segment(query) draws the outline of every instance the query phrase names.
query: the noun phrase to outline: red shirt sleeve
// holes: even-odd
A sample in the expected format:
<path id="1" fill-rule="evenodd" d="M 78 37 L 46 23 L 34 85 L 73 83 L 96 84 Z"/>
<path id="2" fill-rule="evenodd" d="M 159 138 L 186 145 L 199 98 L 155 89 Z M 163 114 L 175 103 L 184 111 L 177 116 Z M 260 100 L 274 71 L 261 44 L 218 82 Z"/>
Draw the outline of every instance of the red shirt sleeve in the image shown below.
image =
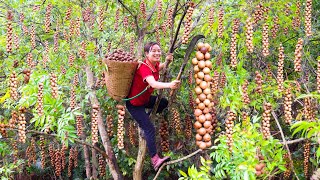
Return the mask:
<path id="1" fill-rule="evenodd" d="M 148 76 L 153 76 L 153 74 L 150 68 L 143 64 L 142 64 L 140 68 L 139 67 L 139 71 L 143 80 L 144 82 L 145 80 Z"/>

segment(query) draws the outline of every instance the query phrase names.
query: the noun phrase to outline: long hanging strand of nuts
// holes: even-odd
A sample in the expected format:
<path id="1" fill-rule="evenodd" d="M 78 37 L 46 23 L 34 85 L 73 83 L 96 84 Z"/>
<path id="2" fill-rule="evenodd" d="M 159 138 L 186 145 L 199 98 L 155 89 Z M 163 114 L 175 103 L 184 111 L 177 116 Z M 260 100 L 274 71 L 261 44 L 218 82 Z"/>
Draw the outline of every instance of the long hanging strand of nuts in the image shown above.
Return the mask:
<path id="1" fill-rule="evenodd" d="M 7 25 L 7 29 L 6 44 L 6 51 L 9 53 L 13 52 L 12 51 L 13 38 L 13 34 L 12 23 L 13 15 L 11 11 L 8 11 L 7 14 L 7 21 L 8 19 Z"/>
<path id="2" fill-rule="evenodd" d="M 312 103 L 312 101 L 311 97 L 307 97 L 305 98 L 304 99 L 304 112 L 303 110 L 304 117 L 306 121 L 312 121 L 313 119 Z"/>
<path id="3" fill-rule="evenodd" d="M 86 43 L 87 42 L 83 41 L 81 42 L 81 46 L 79 50 L 79 54 L 82 59 L 86 59 Z"/>
<path id="4" fill-rule="evenodd" d="M 304 172 L 306 180 L 308 178 L 309 166 L 310 150 L 310 141 L 307 141 L 304 145 Z"/>
<path id="5" fill-rule="evenodd" d="M 218 15 L 218 37 L 221 38 L 222 38 L 223 34 L 223 32 L 224 28 L 223 23 L 224 9 L 221 7 L 220 7 Z"/>
<path id="6" fill-rule="evenodd" d="M 258 23 L 263 17 L 263 12 L 262 8 L 263 10 L 263 6 L 261 3 L 257 5 L 255 9 L 254 16 L 253 14 L 254 20 L 254 24 L 258 24 Z"/>
<path id="7" fill-rule="evenodd" d="M 130 54 L 134 55 L 135 43 L 135 38 L 133 37 L 131 37 L 130 42 Z M 110 48 L 109 47 L 109 49 L 110 49 Z"/>
<path id="8" fill-rule="evenodd" d="M 73 54 L 70 54 L 68 60 L 69 66 L 72 67 L 74 63 L 75 57 Z"/>
<path id="9" fill-rule="evenodd" d="M 189 114 L 186 115 L 186 119 L 185 134 L 187 139 L 191 139 L 192 133 L 192 122 L 191 118 Z"/>
<path id="10" fill-rule="evenodd" d="M 270 131 L 270 127 L 271 111 L 272 105 L 269 103 L 264 103 L 263 107 L 264 111 L 262 117 L 262 130 L 263 136 L 265 139 L 269 139 L 271 135 Z"/>
<path id="11" fill-rule="evenodd" d="M 237 64 L 237 56 L 236 39 L 239 28 L 240 23 L 239 19 L 234 19 L 233 23 L 231 39 L 230 52 L 231 65 L 230 65 L 232 69 L 236 68 Z"/>
<path id="12" fill-rule="evenodd" d="M 117 31 L 119 26 L 119 20 L 120 16 L 119 18 L 120 14 L 119 16 L 120 12 L 120 10 L 121 9 L 117 8 L 115 16 L 114 30 L 115 31 Z"/>
<path id="13" fill-rule="evenodd" d="M 301 61 L 302 53 L 303 43 L 303 39 L 301 38 L 299 38 L 296 46 L 295 53 L 294 68 L 296 72 L 301 72 Z"/>
<path id="14" fill-rule="evenodd" d="M 95 104 L 93 105 L 92 106 L 92 110 L 91 125 L 92 142 L 92 144 L 94 144 L 98 142 L 98 118 L 99 106 Z"/>
<path id="15" fill-rule="evenodd" d="M 32 24 L 30 32 L 30 36 L 31 44 L 32 49 L 35 49 L 36 45 L 36 39 L 35 32 L 35 28 L 34 24 Z"/>
<path id="16" fill-rule="evenodd" d="M 168 122 L 163 118 L 160 123 L 159 134 L 160 134 L 161 144 L 160 142 L 161 146 L 161 150 L 164 152 L 168 152 L 169 150 L 169 131 Z"/>
<path id="17" fill-rule="evenodd" d="M 292 25 L 294 29 L 298 29 L 300 26 L 301 22 L 300 17 L 300 13 L 301 3 L 299 2 L 297 2 L 296 7 L 296 14 L 294 15 L 297 15 L 293 18 Z"/>
<path id="18" fill-rule="evenodd" d="M 117 145 L 119 149 L 123 149 L 124 147 L 124 123 L 125 107 L 123 106 L 118 104 L 117 106 L 118 110 L 118 120 L 117 137 L 118 141 Z"/>
<path id="19" fill-rule="evenodd" d="M 104 7 L 100 7 L 99 13 L 98 17 L 99 16 L 98 22 L 99 30 L 99 31 L 103 31 L 104 25 Z"/>
<path id="20" fill-rule="evenodd" d="M 209 28 L 211 28 L 214 22 L 214 7 L 211 7 L 209 11 L 208 18 L 208 22 Z"/>
<path id="21" fill-rule="evenodd" d="M 192 15 L 193 13 L 195 4 L 193 2 L 189 2 L 188 5 L 187 13 L 186 14 L 185 27 L 184 32 L 182 38 L 182 44 L 187 44 L 191 30 Z"/>
<path id="22" fill-rule="evenodd" d="M 136 144 L 135 133 L 136 132 L 135 129 L 134 122 L 132 121 L 130 121 L 129 126 L 129 136 L 128 134 L 131 145 L 135 145 Z"/>
<path id="23" fill-rule="evenodd" d="M 54 39 L 53 37 L 54 41 L 54 49 L 53 47 L 55 53 L 56 52 L 57 52 L 59 47 L 58 40 L 59 36 L 58 38 L 58 33 L 57 30 L 54 34 Z"/>
<path id="24" fill-rule="evenodd" d="M 79 38 L 81 35 L 81 31 L 80 30 L 81 26 L 81 22 L 80 18 L 77 18 L 75 22 L 74 23 L 74 29 L 75 33 Z"/>
<path id="25" fill-rule="evenodd" d="M 54 145 L 51 143 L 49 146 L 49 153 L 51 165 L 53 167 L 55 167 L 55 152 Z"/>
<path id="26" fill-rule="evenodd" d="M 43 83 L 39 83 L 38 92 L 38 99 L 37 104 L 38 104 L 36 108 L 39 116 L 42 116 L 44 112 L 43 111 Z"/>
<path id="27" fill-rule="evenodd" d="M 261 95 L 262 93 L 262 84 L 263 82 L 261 74 L 257 71 L 255 73 L 255 81 L 257 86 L 255 90 L 255 91 Z"/>
<path id="28" fill-rule="evenodd" d="M 129 28 L 129 17 L 128 16 L 124 16 L 123 19 L 123 25 L 125 29 Z"/>
<path id="29" fill-rule="evenodd" d="M 171 112 L 173 116 L 174 127 L 177 134 L 180 134 L 182 132 L 181 125 L 181 121 L 180 114 L 178 110 L 179 109 L 177 109 L 173 107 L 171 108 Z"/>
<path id="30" fill-rule="evenodd" d="M 245 105 L 246 105 L 250 104 L 250 100 L 247 90 L 249 84 L 248 80 L 245 80 L 244 84 L 242 86 L 242 100 Z"/>
<path id="31" fill-rule="evenodd" d="M 68 177 L 71 177 L 72 173 L 73 163 L 73 148 L 70 148 L 69 150 L 68 165 Z"/>
<path id="32" fill-rule="evenodd" d="M 48 4 L 46 8 L 45 21 L 44 25 L 45 23 L 45 32 L 48 33 L 50 32 L 50 26 L 51 22 L 50 21 L 51 11 L 53 7 L 52 8 L 52 4 Z"/>
<path id="33" fill-rule="evenodd" d="M 43 136 L 40 136 L 40 143 L 41 157 L 41 165 L 42 169 L 45 169 L 46 163 L 46 155 L 45 144 L 45 140 Z"/>
<path id="34" fill-rule="evenodd" d="M 17 163 L 19 157 L 18 156 L 18 151 L 17 142 L 15 139 L 12 143 L 13 151 L 13 162 L 16 163 Z"/>
<path id="35" fill-rule="evenodd" d="M 285 152 L 284 157 L 286 164 L 285 163 L 286 171 L 284 172 L 284 176 L 287 180 L 290 176 L 291 172 L 290 162 L 289 155 L 290 154 L 286 153 Z"/>
<path id="36" fill-rule="evenodd" d="M 75 87 L 73 86 L 71 87 L 70 98 L 70 106 L 71 110 L 75 109 L 76 104 L 76 100 Z"/>
<path id="37" fill-rule="evenodd" d="M 66 166 L 66 163 L 65 158 L 66 160 L 65 151 L 67 150 L 67 146 L 66 148 L 65 144 L 62 144 L 62 147 L 60 152 L 61 156 L 61 166 L 62 170 L 64 170 Z"/>
<path id="38" fill-rule="evenodd" d="M 157 14 L 157 21 L 159 22 L 161 20 L 162 16 L 162 0 L 157 0 L 157 11 L 158 9 Z"/>
<path id="39" fill-rule="evenodd" d="M 279 19 L 277 16 L 273 18 L 273 26 L 271 30 L 273 40 L 274 39 L 277 37 L 277 33 L 279 29 L 280 25 L 279 24 Z"/>
<path id="40" fill-rule="evenodd" d="M 291 124 L 292 116 L 292 107 L 291 109 L 292 103 L 292 96 L 291 89 L 289 88 L 287 88 L 285 94 L 284 103 L 284 107 L 285 121 L 287 124 Z"/>
<path id="41" fill-rule="evenodd" d="M 62 169 L 61 168 L 62 164 L 61 163 L 61 154 L 59 149 L 56 149 L 55 152 L 55 172 L 56 176 L 60 176 L 61 174 Z"/>
<path id="42" fill-rule="evenodd" d="M 143 19 L 145 20 L 146 18 L 146 4 L 144 0 L 141 0 L 140 7 L 140 11 Z"/>
<path id="43" fill-rule="evenodd" d="M 72 9 L 73 8 L 69 7 L 68 8 L 66 11 L 65 16 L 65 20 L 70 20 L 71 15 L 72 11 Z"/>
<path id="44" fill-rule="evenodd" d="M 251 17 L 249 17 L 246 21 L 246 46 L 248 50 L 248 52 L 252 53 L 254 48 L 253 43 L 253 23 Z"/>
<path id="45" fill-rule="evenodd" d="M 279 57 L 278 64 L 277 76 L 278 90 L 280 92 L 284 91 L 283 90 L 284 74 L 283 76 L 284 60 L 284 49 L 282 45 L 283 44 L 280 44 L 279 48 L 279 52 L 278 59 Z"/>
<path id="46" fill-rule="evenodd" d="M 291 12 L 290 8 L 290 4 L 288 2 L 287 4 L 286 2 L 284 11 L 286 16 L 289 16 Z"/>
<path id="47" fill-rule="evenodd" d="M 113 119 L 111 115 L 107 115 L 107 121 L 106 119 L 107 127 L 107 133 L 109 137 L 109 139 L 111 139 L 113 135 L 113 125 L 114 127 L 113 123 Z"/>
<path id="48" fill-rule="evenodd" d="M 269 54 L 269 39 L 268 35 L 269 37 L 268 33 L 269 29 L 268 28 L 269 26 L 266 21 L 263 26 L 263 36 L 262 40 L 263 48 L 262 53 L 264 57 L 268 56 Z"/>
<path id="49" fill-rule="evenodd" d="M 17 99 L 18 101 L 18 90 L 17 92 L 18 85 L 18 81 L 17 76 L 15 71 L 14 70 L 10 76 L 10 80 L 9 84 L 10 90 L 10 97 L 12 97 L 12 99 L 16 101 Z"/>
<path id="50" fill-rule="evenodd" d="M 160 32 L 159 27 L 157 24 L 155 27 L 155 32 L 156 40 L 159 45 L 161 44 L 160 37 Z"/>
<path id="51" fill-rule="evenodd" d="M 99 172 L 100 178 L 102 178 L 106 176 L 106 165 L 105 160 L 102 155 L 99 155 Z"/>
<path id="52" fill-rule="evenodd" d="M 19 120 L 18 124 L 19 123 L 18 131 L 19 141 L 19 142 L 24 143 L 25 143 L 26 139 L 26 120 L 24 112 L 23 114 L 22 112 L 18 118 Z"/>
<path id="53" fill-rule="evenodd" d="M 73 158 L 74 162 L 72 163 L 74 163 L 74 167 L 78 167 L 78 151 L 77 147 L 74 147 L 73 152 Z"/>
<path id="54" fill-rule="evenodd" d="M 216 71 L 218 70 L 214 71 L 214 74 L 212 80 L 211 88 L 211 92 L 213 96 L 216 96 L 217 93 L 219 88 L 219 77 L 220 75 L 218 71 Z"/>
<path id="55" fill-rule="evenodd" d="M 19 49 L 20 41 L 18 35 L 14 34 L 13 36 L 15 48 L 17 51 Z"/>
<path id="56" fill-rule="evenodd" d="M 19 117 L 17 112 L 13 110 L 11 113 L 11 117 L 9 121 L 9 128 L 13 129 L 14 127 L 15 129 L 16 123 L 18 123 L 18 117 Z"/>
<path id="57" fill-rule="evenodd" d="M 312 9 L 312 0 L 306 0 L 305 15 L 305 33 L 307 37 L 311 36 L 312 34 L 311 22 L 312 14 L 311 15 Z"/>
<path id="58" fill-rule="evenodd" d="M 230 111 L 228 111 L 228 116 L 225 123 L 226 123 L 226 129 L 227 143 L 229 151 L 232 152 L 233 139 L 232 136 L 233 132 L 234 122 L 236 119 L 236 114 L 234 112 Z"/>
<path id="59" fill-rule="evenodd" d="M 57 77 L 55 73 L 51 73 L 50 76 L 50 82 L 52 97 L 56 99 L 58 98 L 58 90 L 57 81 Z"/>
<path id="60" fill-rule="evenodd" d="M 76 123 L 77 133 L 78 137 L 81 137 L 83 134 L 83 126 L 82 122 L 83 120 L 83 116 L 76 116 Z"/>
<path id="61" fill-rule="evenodd" d="M 29 67 L 29 68 L 33 68 L 33 61 L 32 63 L 33 59 L 33 56 L 31 52 L 27 54 L 27 60 L 26 60 Z"/>
<path id="62" fill-rule="evenodd" d="M 173 25 L 173 18 L 172 20 L 173 16 L 173 11 L 174 11 L 172 7 L 169 7 L 167 13 L 166 28 L 171 29 L 171 28 Z M 165 31 L 164 34 L 166 34 Z"/>

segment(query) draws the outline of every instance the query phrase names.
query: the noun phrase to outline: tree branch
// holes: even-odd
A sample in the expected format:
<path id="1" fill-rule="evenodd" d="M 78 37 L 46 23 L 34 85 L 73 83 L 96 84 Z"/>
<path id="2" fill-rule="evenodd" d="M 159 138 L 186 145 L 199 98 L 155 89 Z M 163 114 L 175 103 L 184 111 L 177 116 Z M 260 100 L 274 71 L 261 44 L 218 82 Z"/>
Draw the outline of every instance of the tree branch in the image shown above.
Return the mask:
<path id="1" fill-rule="evenodd" d="M 283 142 L 283 143 L 285 146 L 287 150 L 289 157 L 290 161 L 290 165 L 297 179 L 299 180 L 299 177 L 298 177 L 296 172 L 295 171 L 292 158 L 291 153 L 286 140 L 280 124 L 276 115 L 274 111 L 272 109 L 272 115 L 274 118 L 280 131 Z"/>
<path id="2" fill-rule="evenodd" d="M 301 142 L 307 140 L 304 138 L 298 138 L 300 139 L 290 140 L 292 141 L 281 142 L 281 144 L 287 144 L 287 145 Z"/>
<path id="3" fill-rule="evenodd" d="M 163 164 L 162 165 L 159 169 L 156 175 L 153 180 L 156 180 L 158 176 L 159 176 L 161 171 L 164 166 L 180 162 L 193 156 L 199 153 L 200 152 L 202 152 L 202 149 L 198 149 L 198 150 L 190 154 L 179 159 L 167 162 Z"/>

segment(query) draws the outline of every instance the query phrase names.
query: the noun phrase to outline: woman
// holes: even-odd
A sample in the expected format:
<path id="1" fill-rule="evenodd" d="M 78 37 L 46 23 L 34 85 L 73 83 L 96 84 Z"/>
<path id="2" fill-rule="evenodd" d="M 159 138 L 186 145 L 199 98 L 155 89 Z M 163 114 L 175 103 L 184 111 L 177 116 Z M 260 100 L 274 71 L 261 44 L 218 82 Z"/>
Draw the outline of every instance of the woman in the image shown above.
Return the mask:
<path id="1" fill-rule="evenodd" d="M 156 96 L 151 95 L 154 89 L 162 89 L 167 88 L 174 89 L 178 88 L 180 81 L 176 80 L 166 83 L 162 82 L 158 82 L 159 78 L 159 71 L 164 68 L 164 63 L 160 63 L 161 53 L 161 49 L 159 45 L 155 42 L 149 42 L 144 46 L 145 59 L 142 64 L 138 68 L 135 73 L 131 89 L 128 97 L 130 98 L 135 96 L 142 92 L 147 88 L 146 92 L 143 93 L 139 96 L 129 101 L 126 101 L 126 106 L 132 117 L 136 120 L 140 127 L 144 132 L 145 138 L 147 142 L 147 145 L 154 169 L 157 171 L 158 169 L 164 162 L 169 160 L 169 157 L 160 158 L 157 152 L 155 138 L 155 128 L 149 117 L 149 113 L 146 113 L 145 109 L 148 108 L 152 109 L 154 105 L 156 100 Z M 163 109 L 167 108 L 168 102 L 165 98 L 162 98 L 160 102 L 159 106 L 156 112 L 161 113 Z M 172 54 L 169 54 L 166 58 L 170 63 L 173 59 Z"/>

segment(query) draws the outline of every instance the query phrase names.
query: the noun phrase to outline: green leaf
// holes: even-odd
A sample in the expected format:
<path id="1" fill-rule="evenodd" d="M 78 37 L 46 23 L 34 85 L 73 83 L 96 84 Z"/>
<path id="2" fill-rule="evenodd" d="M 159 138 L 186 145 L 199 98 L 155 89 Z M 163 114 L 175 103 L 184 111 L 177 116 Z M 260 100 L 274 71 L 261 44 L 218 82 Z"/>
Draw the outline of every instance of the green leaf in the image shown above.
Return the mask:
<path id="1" fill-rule="evenodd" d="M 179 173 L 184 177 L 188 177 L 186 173 L 181 170 L 179 170 Z"/>

